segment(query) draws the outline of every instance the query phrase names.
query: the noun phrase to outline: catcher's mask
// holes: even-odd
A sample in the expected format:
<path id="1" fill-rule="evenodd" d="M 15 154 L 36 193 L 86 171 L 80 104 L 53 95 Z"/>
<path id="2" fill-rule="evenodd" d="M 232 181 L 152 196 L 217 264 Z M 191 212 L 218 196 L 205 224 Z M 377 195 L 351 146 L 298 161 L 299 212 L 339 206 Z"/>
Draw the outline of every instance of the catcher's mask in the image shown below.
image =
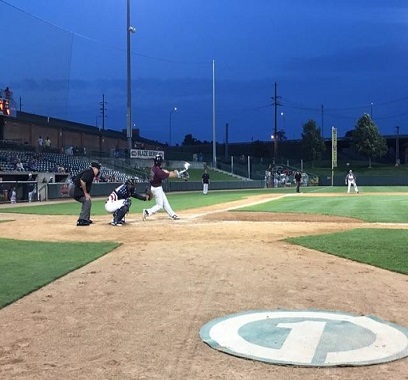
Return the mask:
<path id="1" fill-rule="evenodd" d="M 158 166 L 162 166 L 161 165 L 163 161 L 163 157 L 162 156 L 158 154 L 158 155 L 155 156 L 154 161 L 154 165 Z"/>
<path id="2" fill-rule="evenodd" d="M 128 178 L 125 183 L 128 186 L 132 188 L 133 186 L 134 188 L 136 184 L 135 183 L 135 179 L 133 178 Z"/>

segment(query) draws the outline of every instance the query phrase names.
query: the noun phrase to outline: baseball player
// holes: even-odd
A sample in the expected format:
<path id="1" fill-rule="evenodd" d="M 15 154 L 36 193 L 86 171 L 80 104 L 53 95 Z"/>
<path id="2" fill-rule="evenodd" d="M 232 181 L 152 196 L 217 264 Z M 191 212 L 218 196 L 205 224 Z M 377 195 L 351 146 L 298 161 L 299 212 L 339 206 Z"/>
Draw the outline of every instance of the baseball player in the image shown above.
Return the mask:
<path id="1" fill-rule="evenodd" d="M 105 210 L 108 212 L 113 214 L 113 219 L 110 225 L 117 226 L 121 226 L 125 223 L 124 218 L 129 211 L 131 204 L 131 197 L 138 199 L 142 201 L 147 201 L 152 199 L 152 194 L 148 188 L 144 194 L 136 193 L 135 188 L 136 184 L 134 179 L 132 178 L 126 180 L 125 183 L 115 189 L 109 196 L 105 204 Z"/>
<path id="2" fill-rule="evenodd" d="M 32 175 L 32 173 L 29 173 L 27 182 L 28 181 L 29 181 L 27 186 L 28 194 L 28 201 L 31 203 L 35 194 L 36 194 L 36 183 L 33 178 Z"/>
<path id="3" fill-rule="evenodd" d="M 206 195 L 208 193 L 208 189 L 210 180 L 210 176 L 209 176 L 207 168 L 206 170 L 205 168 L 204 173 L 202 176 L 203 194 Z"/>
<path id="4" fill-rule="evenodd" d="M 144 220 L 155 213 L 164 208 L 164 209 L 172 220 L 178 220 L 179 218 L 172 209 L 169 203 L 166 195 L 162 187 L 162 181 L 168 178 L 181 178 L 182 174 L 186 172 L 190 164 L 186 163 L 185 165 L 185 169 L 181 171 L 176 170 L 170 171 L 161 168 L 163 161 L 163 157 L 159 154 L 154 158 L 154 162 L 150 174 L 150 179 L 151 191 L 155 199 L 156 203 L 154 206 L 148 209 L 143 209 L 143 213 L 142 218 Z"/>
<path id="5" fill-rule="evenodd" d="M 348 187 L 347 193 L 350 193 L 351 186 L 353 185 L 354 189 L 356 193 L 360 193 L 359 192 L 356 181 L 356 177 L 352 170 L 349 170 L 349 171 L 345 178 L 345 183 Z"/>

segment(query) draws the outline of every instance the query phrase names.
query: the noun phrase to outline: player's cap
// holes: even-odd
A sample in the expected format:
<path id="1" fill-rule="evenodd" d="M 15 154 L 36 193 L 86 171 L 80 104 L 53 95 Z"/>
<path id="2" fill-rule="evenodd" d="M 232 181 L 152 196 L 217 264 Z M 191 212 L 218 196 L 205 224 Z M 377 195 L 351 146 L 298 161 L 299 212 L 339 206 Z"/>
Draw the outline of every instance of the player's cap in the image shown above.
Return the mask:
<path id="1" fill-rule="evenodd" d="M 101 168 L 101 164 L 97 162 L 93 161 L 90 166 L 94 168 L 97 168 L 99 171 Z"/>

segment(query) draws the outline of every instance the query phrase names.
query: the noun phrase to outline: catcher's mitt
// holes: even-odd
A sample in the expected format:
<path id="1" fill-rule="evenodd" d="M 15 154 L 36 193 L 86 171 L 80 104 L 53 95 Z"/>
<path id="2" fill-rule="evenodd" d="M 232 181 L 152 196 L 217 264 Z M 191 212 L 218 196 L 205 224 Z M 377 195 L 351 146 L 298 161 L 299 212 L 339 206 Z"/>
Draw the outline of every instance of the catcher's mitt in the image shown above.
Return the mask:
<path id="1" fill-rule="evenodd" d="M 153 196 L 153 194 L 150 188 L 146 188 L 145 192 L 146 198 L 147 202 L 148 201 L 152 200 Z"/>

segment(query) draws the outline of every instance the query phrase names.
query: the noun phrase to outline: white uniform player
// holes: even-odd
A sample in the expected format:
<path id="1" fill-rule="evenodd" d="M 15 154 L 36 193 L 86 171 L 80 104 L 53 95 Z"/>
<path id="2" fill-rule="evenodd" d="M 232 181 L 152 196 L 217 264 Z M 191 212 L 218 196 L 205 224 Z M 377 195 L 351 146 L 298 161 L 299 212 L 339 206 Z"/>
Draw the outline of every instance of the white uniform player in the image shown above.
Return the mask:
<path id="1" fill-rule="evenodd" d="M 356 193 L 360 193 L 359 192 L 356 181 L 356 177 L 352 170 L 349 170 L 349 172 L 346 176 L 345 181 L 345 183 L 348 187 L 347 193 L 350 193 L 351 187 L 352 186 L 353 186 Z"/>

